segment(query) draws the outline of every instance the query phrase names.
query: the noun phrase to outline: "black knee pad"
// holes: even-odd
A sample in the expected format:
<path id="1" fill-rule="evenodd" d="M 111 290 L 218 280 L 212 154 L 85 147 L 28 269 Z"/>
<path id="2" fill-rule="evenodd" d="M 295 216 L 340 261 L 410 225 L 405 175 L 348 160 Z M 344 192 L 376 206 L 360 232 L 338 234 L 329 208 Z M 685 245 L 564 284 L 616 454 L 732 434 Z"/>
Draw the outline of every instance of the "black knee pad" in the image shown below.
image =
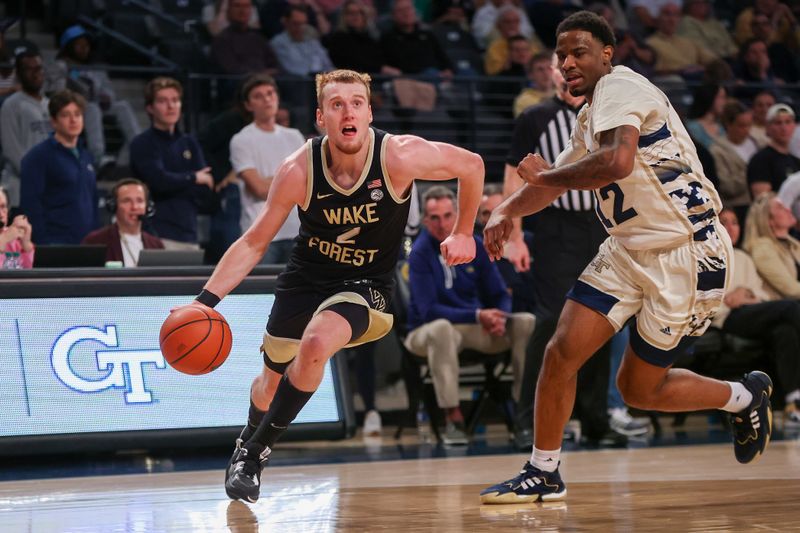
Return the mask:
<path id="1" fill-rule="evenodd" d="M 369 311 L 365 306 L 348 302 L 339 302 L 324 309 L 335 312 L 344 318 L 350 324 L 352 333 L 350 343 L 362 336 L 367 330 L 369 326 Z"/>
<path id="2" fill-rule="evenodd" d="M 268 355 L 266 351 L 262 349 L 261 353 L 262 353 L 264 363 L 266 367 L 275 372 L 282 375 L 285 374 L 286 370 L 291 362 L 291 360 L 286 362 L 280 363 L 271 360 Z"/>

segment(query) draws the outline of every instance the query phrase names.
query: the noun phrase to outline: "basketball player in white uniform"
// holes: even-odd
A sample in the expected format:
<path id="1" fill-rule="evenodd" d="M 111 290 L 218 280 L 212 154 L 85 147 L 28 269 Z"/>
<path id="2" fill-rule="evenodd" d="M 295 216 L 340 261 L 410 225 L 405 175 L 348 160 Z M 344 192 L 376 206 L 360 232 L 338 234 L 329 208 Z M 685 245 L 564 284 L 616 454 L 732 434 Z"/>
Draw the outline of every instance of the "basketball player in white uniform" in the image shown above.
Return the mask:
<path id="1" fill-rule="evenodd" d="M 556 500 L 566 497 L 566 487 L 558 471 L 562 434 L 574 404 L 577 371 L 587 359 L 617 331 L 631 320 L 631 338 L 616 381 L 627 404 L 641 409 L 680 412 L 718 408 L 732 413 L 735 454 L 738 461 L 746 464 L 761 456 L 771 433 L 770 378 L 762 372 L 750 372 L 741 382 L 723 382 L 670 366 L 706 330 L 720 304 L 730 277 L 731 241 L 716 216 L 722 208 L 718 195 L 705 176 L 689 136 L 666 96 L 648 80 L 625 67 L 611 67 L 615 35 L 604 19 L 584 10 L 565 19 L 558 27 L 556 55 L 571 95 L 585 95 L 588 103 L 580 111 L 568 146 L 551 169 L 540 155 L 528 154 L 517 169 L 526 184 L 495 209 L 485 229 L 484 240 L 489 255 L 498 260 L 511 231 L 513 218 L 541 210 L 567 189 L 592 189 L 597 199 L 597 213 L 610 235 L 569 293 L 556 332 L 547 349 L 537 385 L 534 414 L 534 446 L 531 458 L 516 477 L 481 491 L 483 503 L 509 503 Z"/>

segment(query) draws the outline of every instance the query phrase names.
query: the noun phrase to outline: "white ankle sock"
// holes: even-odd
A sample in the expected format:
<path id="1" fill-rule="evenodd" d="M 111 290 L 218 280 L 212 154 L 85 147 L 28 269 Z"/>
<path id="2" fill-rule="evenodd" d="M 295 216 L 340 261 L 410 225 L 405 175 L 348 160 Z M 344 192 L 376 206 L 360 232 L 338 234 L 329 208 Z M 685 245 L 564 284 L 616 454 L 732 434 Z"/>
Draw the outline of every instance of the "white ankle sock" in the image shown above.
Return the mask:
<path id="1" fill-rule="evenodd" d="M 532 453 L 530 462 L 534 467 L 547 472 L 554 472 L 558 467 L 561 448 L 554 450 L 540 450 L 534 447 Z"/>
<path id="2" fill-rule="evenodd" d="M 721 409 L 726 412 L 737 413 L 746 408 L 752 402 L 752 393 L 740 382 L 727 382 L 731 388 L 731 395 L 727 403 Z"/>

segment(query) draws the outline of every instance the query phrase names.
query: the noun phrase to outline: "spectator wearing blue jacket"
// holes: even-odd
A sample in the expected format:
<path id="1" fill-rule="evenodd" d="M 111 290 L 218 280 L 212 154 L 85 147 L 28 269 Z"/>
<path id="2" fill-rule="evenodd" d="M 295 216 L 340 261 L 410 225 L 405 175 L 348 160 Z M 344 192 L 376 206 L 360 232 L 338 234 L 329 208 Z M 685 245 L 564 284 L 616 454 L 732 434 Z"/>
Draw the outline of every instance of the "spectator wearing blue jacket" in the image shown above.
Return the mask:
<path id="1" fill-rule="evenodd" d="M 200 145 L 193 136 L 183 133 L 178 127 L 181 115 L 183 93 L 181 84 L 176 80 L 166 77 L 157 77 L 149 82 L 145 89 L 146 109 L 152 120 L 151 127 L 135 137 L 130 145 L 131 165 L 134 176 L 147 184 L 155 204 L 155 213 L 151 222 L 152 229 L 162 241 L 167 249 L 198 249 L 197 217 L 200 209 L 210 210 L 215 201 L 213 177 L 205 161 Z"/>
<path id="2" fill-rule="evenodd" d="M 97 227 L 97 198 L 96 179 L 92 155 L 79 141 L 83 126 L 83 114 L 86 103 L 82 96 L 69 90 L 63 90 L 53 94 L 48 103 L 48 110 L 54 131 L 50 137 L 31 148 L 21 161 L 21 209 L 27 216 L 33 228 L 33 241 L 37 244 L 79 244 L 88 233 Z"/>
<path id="3" fill-rule="evenodd" d="M 433 186 L 423 195 L 423 224 L 425 229 L 416 240 L 409 255 L 410 308 L 408 314 L 408 334 L 405 341 L 406 348 L 415 355 L 427 357 L 439 407 L 445 411 L 447 422 L 443 439 L 446 444 L 467 444 L 467 437 L 464 430 L 464 418 L 459 406 L 459 353 L 466 348 L 489 354 L 496 354 L 510 349 L 512 354 L 512 370 L 514 375 L 513 396 L 519 398 L 519 378 L 522 373 L 526 347 L 535 327 L 535 317 L 529 313 L 511 313 L 511 297 L 495 264 L 491 262 L 478 237 L 476 258 L 470 263 L 448 268 L 440 253 L 440 243 L 452 232 L 456 217 L 456 205 L 454 192 L 444 186 Z"/>

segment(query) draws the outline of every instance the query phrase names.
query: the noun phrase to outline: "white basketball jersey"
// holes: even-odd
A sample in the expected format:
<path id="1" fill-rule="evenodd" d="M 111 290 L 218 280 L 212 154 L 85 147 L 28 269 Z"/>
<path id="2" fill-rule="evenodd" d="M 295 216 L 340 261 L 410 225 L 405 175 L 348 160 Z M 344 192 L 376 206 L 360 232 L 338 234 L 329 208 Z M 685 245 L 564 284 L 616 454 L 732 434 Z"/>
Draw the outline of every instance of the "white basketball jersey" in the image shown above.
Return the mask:
<path id="1" fill-rule="evenodd" d="M 704 241 L 713 231 L 712 224 L 721 208 L 720 199 L 712 184 L 705 176 L 692 141 L 665 94 L 644 77 L 623 66 L 616 66 L 611 73 L 602 77 L 595 87 L 592 105 L 583 107 L 579 112 L 571 141 L 575 150 L 592 152 L 598 149 L 600 133 L 625 125 L 636 127 L 640 134 L 633 171 L 629 176 L 595 190 L 597 213 L 609 232 L 628 249 L 639 250 L 674 247 L 692 240 Z"/>

